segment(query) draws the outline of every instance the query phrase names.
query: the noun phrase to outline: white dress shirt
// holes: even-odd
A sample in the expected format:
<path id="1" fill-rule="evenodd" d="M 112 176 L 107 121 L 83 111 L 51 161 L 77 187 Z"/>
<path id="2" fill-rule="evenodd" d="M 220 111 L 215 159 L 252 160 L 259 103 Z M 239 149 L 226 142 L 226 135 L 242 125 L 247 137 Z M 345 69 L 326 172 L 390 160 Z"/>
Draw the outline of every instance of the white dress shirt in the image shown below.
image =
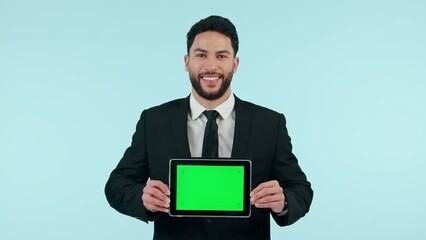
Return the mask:
<path id="1" fill-rule="evenodd" d="M 216 120 L 218 125 L 219 157 L 229 158 L 231 156 L 233 144 L 235 127 L 235 112 L 234 108 L 235 104 L 235 96 L 231 93 L 228 99 L 214 109 L 219 113 L 219 115 Z M 207 109 L 200 104 L 191 93 L 190 100 L 190 111 L 187 118 L 188 136 L 190 151 L 192 157 L 202 157 L 202 152 L 203 142 L 205 127 L 207 120 L 206 116 L 202 113 Z"/>

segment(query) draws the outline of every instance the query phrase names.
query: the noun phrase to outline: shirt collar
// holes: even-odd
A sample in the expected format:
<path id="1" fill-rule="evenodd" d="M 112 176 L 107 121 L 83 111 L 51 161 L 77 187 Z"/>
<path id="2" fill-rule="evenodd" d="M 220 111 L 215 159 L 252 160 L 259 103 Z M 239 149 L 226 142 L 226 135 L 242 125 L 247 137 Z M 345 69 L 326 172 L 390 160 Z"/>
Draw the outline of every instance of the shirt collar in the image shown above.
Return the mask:
<path id="1" fill-rule="evenodd" d="M 213 110 L 215 110 L 219 113 L 222 118 L 226 120 L 230 115 L 235 105 L 235 98 L 233 94 L 231 93 L 229 97 L 222 103 Z M 200 104 L 194 97 L 191 93 L 190 100 L 190 109 L 191 119 L 194 120 L 198 118 L 207 109 Z"/>

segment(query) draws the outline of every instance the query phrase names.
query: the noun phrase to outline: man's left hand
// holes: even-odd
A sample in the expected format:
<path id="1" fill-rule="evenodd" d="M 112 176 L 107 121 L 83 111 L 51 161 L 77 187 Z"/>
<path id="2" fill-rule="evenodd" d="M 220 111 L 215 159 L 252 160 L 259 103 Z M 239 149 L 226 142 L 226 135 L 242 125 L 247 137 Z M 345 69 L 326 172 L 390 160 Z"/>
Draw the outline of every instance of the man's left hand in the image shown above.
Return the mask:
<path id="1" fill-rule="evenodd" d="M 276 180 L 271 181 L 265 182 L 258 185 L 250 194 L 251 200 L 251 204 L 255 205 L 258 208 L 271 208 L 272 212 L 279 213 L 284 209 L 285 200 L 285 196 L 282 188 Z"/>

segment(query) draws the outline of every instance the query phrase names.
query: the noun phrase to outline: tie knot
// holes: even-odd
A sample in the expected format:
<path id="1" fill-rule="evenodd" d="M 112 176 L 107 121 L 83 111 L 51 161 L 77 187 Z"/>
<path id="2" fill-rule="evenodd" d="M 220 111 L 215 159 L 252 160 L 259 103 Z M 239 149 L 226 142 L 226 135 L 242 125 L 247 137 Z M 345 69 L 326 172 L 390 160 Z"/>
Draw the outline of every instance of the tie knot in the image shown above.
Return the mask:
<path id="1" fill-rule="evenodd" d="M 219 114 L 216 110 L 212 110 L 208 111 L 207 110 L 203 112 L 203 113 L 209 121 L 210 120 L 216 120 L 216 118 L 217 118 Z"/>

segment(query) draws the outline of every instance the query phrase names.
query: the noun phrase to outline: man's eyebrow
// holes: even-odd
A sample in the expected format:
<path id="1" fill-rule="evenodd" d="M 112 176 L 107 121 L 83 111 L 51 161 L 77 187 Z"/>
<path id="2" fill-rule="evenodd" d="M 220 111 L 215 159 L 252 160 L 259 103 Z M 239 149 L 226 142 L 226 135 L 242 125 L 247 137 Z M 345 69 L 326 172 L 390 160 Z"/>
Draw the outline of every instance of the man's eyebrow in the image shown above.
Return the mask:
<path id="1" fill-rule="evenodd" d="M 230 51 L 226 50 L 222 50 L 215 53 L 217 54 L 221 54 L 226 53 L 227 54 L 231 54 Z"/>
<path id="2" fill-rule="evenodd" d="M 194 52 L 200 52 L 207 53 L 207 50 L 201 48 L 197 48 L 192 51 Z"/>
<path id="3" fill-rule="evenodd" d="M 204 49 L 200 48 L 197 48 L 192 51 L 194 52 L 200 52 L 207 53 L 208 51 Z M 227 54 L 231 54 L 231 52 L 227 50 L 219 50 L 221 51 L 217 51 L 216 54 L 222 54 L 226 53 Z"/>

